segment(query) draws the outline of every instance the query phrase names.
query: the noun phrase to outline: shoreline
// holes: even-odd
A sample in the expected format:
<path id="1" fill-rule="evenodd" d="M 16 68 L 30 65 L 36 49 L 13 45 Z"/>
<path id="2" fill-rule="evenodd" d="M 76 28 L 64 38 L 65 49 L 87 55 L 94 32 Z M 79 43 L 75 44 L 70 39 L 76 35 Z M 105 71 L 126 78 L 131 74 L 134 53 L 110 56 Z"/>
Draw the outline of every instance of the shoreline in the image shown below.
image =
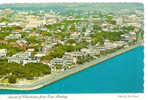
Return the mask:
<path id="1" fill-rule="evenodd" d="M 144 44 L 139 45 L 141 44 L 138 44 L 131 46 L 127 48 L 123 48 L 116 51 L 110 54 L 108 54 L 104 56 L 101 57 L 89 62 L 87 62 L 81 65 L 76 65 L 74 68 L 67 70 L 66 71 L 55 74 L 51 74 L 36 80 L 33 80 L 33 82 L 29 84 L 18 85 L 14 84 L 15 85 L 10 84 L 9 86 L 9 84 L 5 85 L 7 84 L 4 85 L 0 84 L 0 89 L 5 90 L 33 90 L 38 89 L 53 83 L 62 79 L 76 73 L 88 68 L 92 67 L 97 64 L 101 63 L 107 60 L 122 54 L 133 49 L 143 45 Z"/>

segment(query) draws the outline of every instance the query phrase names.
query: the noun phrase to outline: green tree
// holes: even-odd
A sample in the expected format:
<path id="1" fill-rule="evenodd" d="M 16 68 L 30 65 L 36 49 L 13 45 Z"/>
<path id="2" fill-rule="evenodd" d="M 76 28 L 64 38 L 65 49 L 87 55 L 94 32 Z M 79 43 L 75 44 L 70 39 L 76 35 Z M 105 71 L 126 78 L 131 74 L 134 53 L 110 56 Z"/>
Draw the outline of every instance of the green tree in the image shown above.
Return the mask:
<path id="1" fill-rule="evenodd" d="M 62 65 L 58 64 L 54 65 L 56 66 L 56 69 L 62 69 Z"/>
<path id="2" fill-rule="evenodd" d="M 9 83 L 16 83 L 16 76 L 13 75 L 9 77 L 8 80 Z"/>

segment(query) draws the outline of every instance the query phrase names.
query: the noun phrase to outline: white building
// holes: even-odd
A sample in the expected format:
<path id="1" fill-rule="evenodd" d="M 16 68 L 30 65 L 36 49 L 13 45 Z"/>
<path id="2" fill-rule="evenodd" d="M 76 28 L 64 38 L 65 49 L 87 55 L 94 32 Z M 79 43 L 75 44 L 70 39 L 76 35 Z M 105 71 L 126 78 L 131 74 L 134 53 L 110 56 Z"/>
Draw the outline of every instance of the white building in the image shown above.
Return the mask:
<path id="1" fill-rule="evenodd" d="M 116 19 L 117 25 L 122 25 L 123 23 L 123 19 L 124 18 L 120 17 Z"/>
<path id="2" fill-rule="evenodd" d="M 74 33 L 72 34 L 71 34 L 70 38 L 73 39 L 79 39 L 80 35 L 80 33 Z"/>
<path id="3" fill-rule="evenodd" d="M 34 48 L 30 48 L 26 51 L 31 52 L 35 51 L 35 49 Z"/>
<path id="4" fill-rule="evenodd" d="M 105 40 L 104 43 L 104 47 L 107 49 L 112 49 L 116 47 L 114 44 L 115 43 L 110 42 L 109 40 Z"/>
<path id="5" fill-rule="evenodd" d="M 5 26 L 8 24 L 4 22 L 2 22 L 1 24 L 0 22 L 0 27 Z"/>
<path id="6" fill-rule="evenodd" d="M 14 55 L 12 57 L 22 58 L 25 59 L 31 57 L 31 52 L 25 51 L 27 52 L 21 52 Z"/>
<path id="7" fill-rule="evenodd" d="M 114 43 L 116 47 L 119 47 L 125 45 L 127 43 L 124 41 L 115 41 Z"/>
<path id="8" fill-rule="evenodd" d="M 73 63 L 74 61 L 73 57 L 72 57 L 68 55 L 65 55 L 61 58 L 63 58 L 63 64 L 65 65 L 69 65 Z"/>
<path id="9" fill-rule="evenodd" d="M 56 64 L 61 65 L 64 67 L 69 65 L 73 63 L 77 64 L 76 63 L 76 59 L 69 55 L 65 55 L 61 58 L 53 58 L 51 61 L 52 66 L 53 65 L 58 65 Z"/>
<path id="10" fill-rule="evenodd" d="M 51 62 L 53 65 L 60 64 L 58 65 L 63 65 L 63 59 L 61 58 L 53 58 L 51 61 Z"/>
<path id="11" fill-rule="evenodd" d="M 21 38 L 21 34 L 10 34 L 10 35 L 5 37 L 6 40 L 11 39 L 17 39 Z"/>
<path id="12" fill-rule="evenodd" d="M 47 55 L 43 53 L 39 53 L 34 55 L 36 56 L 34 57 L 42 57 Z"/>
<path id="13" fill-rule="evenodd" d="M 41 61 L 38 59 L 26 59 L 28 60 L 23 60 L 23 65 L 27 64 L 28 63 L 39 63 Z"/>
<path id="14" fill-rule="evenodd" d="M 8 26 L 20 26 L 20 24 L 15 22 L 13 23 L 8 23 Z"/>
<path id="15" fill-rule="evenodd" d="M 22 65 L 29 63 L 37 63 L 41 60 L 35 59 L 31 59 L 31 52 L 25 51 L 27 52 L 21 52 L 14 55 L 10 57 L 8 57 L 8 63 L 15 62 L 19 64 L 24 64 Z"/>
<path id="16" fill-rule="evenodd" d="M 99 49 L 89 48 L 91 49 L 85 48 L 84 48 L 80 50 L 82 51 L 80 52 L 83 52 L 91 56 L 95 56 L 99 54 L 100 54 L 100 50 Z"/>
<path id="17" fill-rule="evenodd" d="M 0 49 L 0 57 L 5 57 L 7 54 L 7 49 Z"/>
<path id="18" fill-rule="evenodd" d="M 99 49 L 99 51 L 105 51 L 107 49 L 103 46 L 97 46 L 97 49 Z"/>
<path id="19" fill-rule="evenodd" d="M 15 57 L 8 57 L 8 63 L 14 62 L 20 64 L 22 64 L 22 59 Z"/>
<path id="20" fill-rule="evenodd" d="M 25 40 L 17 40 L 16 43 L 18 43 L 20 45 L 26 44 L 28 42 Z"/>

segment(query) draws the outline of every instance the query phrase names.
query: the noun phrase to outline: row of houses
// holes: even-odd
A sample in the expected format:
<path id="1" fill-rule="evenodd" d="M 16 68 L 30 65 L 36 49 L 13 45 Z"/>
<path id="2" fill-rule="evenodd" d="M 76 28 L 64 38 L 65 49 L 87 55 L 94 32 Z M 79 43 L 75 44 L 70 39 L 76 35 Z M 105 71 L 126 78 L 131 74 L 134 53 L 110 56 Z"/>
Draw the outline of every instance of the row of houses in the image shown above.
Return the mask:
<path id="1" fill-rule="evenodd" d="M 0 22 L 0 27 L 7 26 L 20 26 L 20 23 L 13 22 L 13 23 L 2 22 L 1 24 Z"/>
<path id="2" fill-rule="evenodd" d="M 129 42 L 127 41 L 131 41 L 136 40 L 136 33 L 134 32 L 130 32 L 126 34 L 122 34 L 121 36 L 121 40 L 125 41 Z"/>
<path id="3" fill-rule="evenodd" d="M 54 58 L 50 61 L 52 65 L 62 65 L 64 67 L 71 64 L 76 64 L 76 58 L 69 55 L 65 55 L 61 58 Z"/>
<path id="4" fill-rule="evenodd" d="M 102 45 L 101 47 L 98 42 L 98 44 L 96 44 L 96 48 L 100 50 L 98 51 L 103 51 L 107 50 L 112 49 L 123 46 L 127 44 L 125 41 L 118 41 L 110 42 L 109 40 L 105 40 L 104 43 L 103 47 Z"/>
<path id="5" fill-rule="evenodd" d="M 82 49 L 81 50 L 81 51 L 67 52 L 65 54 L 62 58 L 55 58 L 51 60 L 51 63 L 54 65 L 59 64 L 64 66 L 67 65 L 74 63 L 75 65 L 77 62 L 77 58 L 85 58 L 89 56 L 95 56 L 101 53 L 100 52 L 100 51 L 96 49 L 90 49 L 84 48 Z"/>
<path id="6" fill-rule="evenodd" d="M 7 36 L 6 35 L 5 40 L 12 39 L 20 39 L 21 38 L 21 34 L 11 34 Z"/>
<path id="7" fill-rule="evenodd" d="M 14 62 L 20 64 L 24 65 L 28 63 L 39 63 L 40 61 L 40 59 L 34 58 L 31 57 L 31 52 L 25 51 L 27 52 L 20 52 L 11 56 L 12 57 L 7 57 L 8 61 L 8 63 Z"/>

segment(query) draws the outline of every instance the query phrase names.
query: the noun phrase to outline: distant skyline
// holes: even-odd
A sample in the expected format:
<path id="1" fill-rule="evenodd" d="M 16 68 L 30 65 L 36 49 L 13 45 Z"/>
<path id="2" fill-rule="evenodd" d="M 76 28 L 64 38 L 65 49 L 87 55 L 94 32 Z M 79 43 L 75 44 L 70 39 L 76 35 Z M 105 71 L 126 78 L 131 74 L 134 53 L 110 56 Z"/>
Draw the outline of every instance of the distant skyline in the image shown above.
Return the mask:
<path id="1" fill-rule="evenodd" d="M 50 2 L 48 3 L 53 2 L 143 2 L 143 0 L 106 0 L 108 1 L 101 0 L 97 1 L 99 0 L 0 0 L 0 4 L 9 3 L 45 3 Z"/>

